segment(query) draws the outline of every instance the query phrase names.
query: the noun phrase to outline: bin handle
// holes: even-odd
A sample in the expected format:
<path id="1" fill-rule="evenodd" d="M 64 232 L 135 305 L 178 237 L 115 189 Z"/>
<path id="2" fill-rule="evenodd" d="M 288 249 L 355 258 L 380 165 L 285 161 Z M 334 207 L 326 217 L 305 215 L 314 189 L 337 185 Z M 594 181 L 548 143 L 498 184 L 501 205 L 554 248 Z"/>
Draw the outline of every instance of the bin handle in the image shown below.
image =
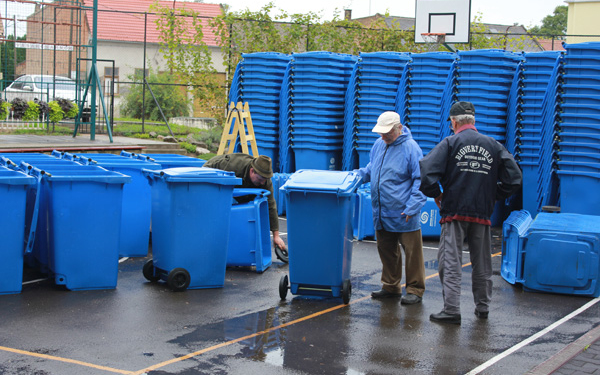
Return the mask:
<path id="1" fill-rule="evenodd" d="M 42 180 L 43 176 L 43 173 L 38 174 L 40 175 L 35 176 L 38 184 L 37 189 L 34 207 L 32 215 L 31 223 L 26 245 L 24 251 L 25 254 L 28 254 L 32 252 L 35 241 L 37 230 L 37 225 L 39 214 L 39 210 Z"/>
<path id="2" fill-rule="evenodd" d="M 233 189 L 233 198 L 237 197 L 249 195 L 254 195 L 259 198 L 263 198 L 266 197 L 271 194 L 268 190 L 255 188 L 237 188 Z"/>

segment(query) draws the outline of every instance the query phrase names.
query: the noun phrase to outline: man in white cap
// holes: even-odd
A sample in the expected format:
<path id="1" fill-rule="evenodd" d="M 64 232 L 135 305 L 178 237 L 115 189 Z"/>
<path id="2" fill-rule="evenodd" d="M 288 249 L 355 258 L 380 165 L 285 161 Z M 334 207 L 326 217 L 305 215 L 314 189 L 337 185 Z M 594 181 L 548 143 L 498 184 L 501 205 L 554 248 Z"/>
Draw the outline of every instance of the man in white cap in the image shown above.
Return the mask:
<path id="1" fill-rule="evenodd" d="M 375 141 L 370 153 L 370 161 L 367 166 L 358 170 L 364 182 L 371 182 L 371 193 L 374 227 L 376 231 L 377 246 L 382 265 L 382 289 L 371 294 L 374 299 L 401 297 L 401 304 L 408 305 L 420 303 L 425 290 L 425 275 L 423 254 L 422 237 L 420 226 L 420 211 L 426 202 L 426 198 L 420 191 L 420 176 L 419 161 L 423 156 L 422 151 L 412 137 L 409 129 L 402 126 L 398 113 L 388 111 L 380 115 L 373 131 L 382 137 Z M 402 255 L 400 244 L 405 251 L 406 296 L 402 297 Z"/>

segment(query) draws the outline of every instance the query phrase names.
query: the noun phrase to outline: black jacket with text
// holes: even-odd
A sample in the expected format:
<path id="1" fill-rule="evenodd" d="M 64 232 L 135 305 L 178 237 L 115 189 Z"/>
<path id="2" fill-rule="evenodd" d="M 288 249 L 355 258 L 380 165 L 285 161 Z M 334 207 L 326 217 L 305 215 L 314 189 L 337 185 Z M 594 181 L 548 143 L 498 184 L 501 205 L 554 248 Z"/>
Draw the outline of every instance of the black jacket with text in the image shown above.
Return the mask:
<path id="1" fill-rule="evenodd" d="M 474 125 L 463 125 L 456 134 L 445 138 L 420 161 L 421 177 L 421 184 L 420 189 L 426 196 L 433 197 L 439 196 L 443 189 L 443 195 L 440 212 L 442 223 L 455 220 L 476 222 L 491 225 L 490 219 L 496 200 L 508 198 L 518 190 L 522 181 L 522 174 L 512 155 L 499 142 L 488 136 L 480 134 Z"/>

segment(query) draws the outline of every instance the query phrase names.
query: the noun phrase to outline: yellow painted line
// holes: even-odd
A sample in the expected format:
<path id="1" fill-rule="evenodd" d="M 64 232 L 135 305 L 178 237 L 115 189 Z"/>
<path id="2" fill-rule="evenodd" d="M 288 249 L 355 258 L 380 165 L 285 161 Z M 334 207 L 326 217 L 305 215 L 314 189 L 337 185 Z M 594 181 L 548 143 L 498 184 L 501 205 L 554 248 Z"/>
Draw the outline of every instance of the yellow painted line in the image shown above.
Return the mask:
<path id="1" fill-rule="evenodd" d="M 315 318 L 320 316 L 363 301 L 372 298 L 369 296 L 365 296 L 354 300 L 347 305 L 343 304 L 332 307 L 306 316 L 271 328 L 242 337 L 219 344 L 179 357 L 153 365 L 138 371 L 129 371 L 91 364 L 86 362 L 21 350 L 0 346 L 0 350 L 8 352 L 51 360 L 74 364 L 97 369 L 120 374 L 133 375 L 141 375 L 154 370 L 204 354 L 239 342 L 259 336 L 308 320 Z M 439 273 L 435 273 L 424 278 L 427 280 L 439 276 Z M 501 251 L 491 255 L 494 257 L 501 255 Z M 462 265 L 463 268 L 471 265 L 470 262 Z M 404 283 L 401 287 L 405 287 Z"/>
<path id="2" fill-rule="evenodd" d="M 122 370 L 93 364 L 81 361 L 49 355 L 16 349 L 0 346 L 0 350 L 8 352 L 40 358 L 50 360 L 68 363 L 82 366 L 110 372 L 114 373 L 130 375 L 134 373 L 131 371 Z"/>

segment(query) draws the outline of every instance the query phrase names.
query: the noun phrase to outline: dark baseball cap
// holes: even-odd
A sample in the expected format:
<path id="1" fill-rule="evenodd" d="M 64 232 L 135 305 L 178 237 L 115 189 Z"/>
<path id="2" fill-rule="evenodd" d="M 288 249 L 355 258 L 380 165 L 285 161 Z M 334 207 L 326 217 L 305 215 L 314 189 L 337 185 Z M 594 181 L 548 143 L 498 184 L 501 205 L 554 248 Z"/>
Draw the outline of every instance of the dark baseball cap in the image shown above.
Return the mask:
<path id="1" fill-rule="evenodd" d="M 450 109 L 450 115 L 451 117 L 455 116 L 464 115 L 475 115 L 475 110 L 473 104 L 470 102 L 464 101 L 460 101 L 454 104 L 453 104 L 451 108 Z"/>

